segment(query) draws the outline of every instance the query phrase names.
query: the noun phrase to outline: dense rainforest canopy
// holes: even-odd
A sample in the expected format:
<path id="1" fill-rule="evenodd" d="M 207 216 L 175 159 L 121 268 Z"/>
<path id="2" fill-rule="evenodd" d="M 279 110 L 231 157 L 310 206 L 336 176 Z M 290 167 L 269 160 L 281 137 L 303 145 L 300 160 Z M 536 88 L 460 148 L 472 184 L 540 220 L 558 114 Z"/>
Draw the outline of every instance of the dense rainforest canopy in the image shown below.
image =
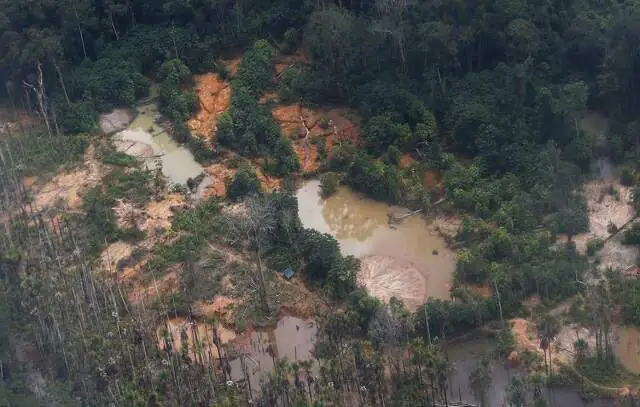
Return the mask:
<path id="1" fill-rule="evenodd" d="M 283 100 L 311 106 L 350 106 L 361 118 L 362 146 L 339 145 L 324 164 L 323 193 L 330 194 L 340 181 L 378 200 L 424 208 L 441 198 L 464 219 L 459 233 L 454 301 L 432 301 L 412 316 L 394 302 L 386 306 L 355 287 L 357 260 L 341 255 L 335 238 L 302 228 L 289 214 L 298 208 L 287 192 L 258 197 L 261 183 L 251 168 L 241 167 L 227 187 L 228 198 L 270 208 L 270 220 L 256 208 L 254 222 L 231 232 L 223 222 L 215 199 L 174 219 L 173 228 L 184 233 L 164 251 L 157 249 L 150 264 L 158 270 L 178 262 L 194 265 L 207 239 L 245 242 L 250 253 L 274 269 L 283 264 L 304 263 L 306 279 L 346 308 L 329 317 L 319 338 L 318 356 L 330 360 L 323 373 L 348 395 L 355 388 L 379 389 L 357 399 L 360 405 L 429 406 L 446 395 L 446 358 L 430 334 L 444 338 L 523 312 L 522 302 L 534 294 L 549 305 L 583 292 L 589 263 L 569 240 L 589 228 L 586 203 L 578 189 L 595 158 L 607 155 L 615 164 L 626 164 L 626 184 L 635 185 L 640 141 L 640 0 L 377 0 L 373 1 L 275 0 L 0 0 L 0 97 L 9 110 L 30 112 L 43 123 L 42 141 L 11 143 L 20 163 L 2 156 L 3 210 L 10 208 L 10 194 L 23 194 L 15 179 L 76 160 L 97 130 L 98 115 L 118 107 L 132 107 L 156 86 L 161 112 L 171 123 L 173 138 L 190 146 L 199 161 L 215 162 L 218 147 L 263 160 L 265 172 L 288 180 L 301 169 L 288 139 L 284 138 L 261 95 L 276 90 Z M 0 406 L 65 405 L 246 405 L 245 393 L 230 388 L 184 354 L 147 350 L 155 331 L 132 322 L 123 329 L 119 312 L 138 322 L 124 300 L 89 276 L 79 252 L 95 257 L 105 243 L 141 238 L 138 229 L 118 229 L 111 209 L 122 196 L 147 203 L 155 190 L 152 173 L 119 169 L 84 196 L 84 216 L 68 221 L 84 230 L 55 246 L 25 223 L 16 235 L 3 235 L 0 255 L 3 296 L 0 300 Z M 241 53 L 244 57 L 232 82 L 231 106 L 219 119 L 213 149 L 192 138 L 184 122 L 198 109 L 191 76 L 208 72 L 231 77 L 221 60 Z M 331 398 L 329 388 L 302 384 L 296 364 L 294 385 L 276 374 L 259 405 L 355 405 L 355 400 Z M 624 300 L 623 318 L 635 324 L 640 288 L 612 278 L 612 288 L 588 294 L 595 311 L 587 318 L 598 332 L 608 332 L 611 315 L 603 311 Z M 28 284 L 19 278 L 32 241 L 74 257 L 72 264 L 57 262 L 56 276 L 73 269 L 78 285 L 58 286 L 66 277 L 42 285 L 29 273 Z M 60 320 L 34 312 L 26 298 L 58 305 L 65 294 L 87 307 L 87 321 L 60 305 Z M 605 139 L 584 132 L 577 123 L 585 109 L 601 110 L 612 120 Z M 39 347 L 44 374 L 53 383 L 46 392 L 32 369 L 22 367 L 14 349 Z M 306 58 L 274 80 L 272 56 L 302 52 Z M 386 383 L 381 353 L 395 346 L 398 378 Z M 416 173 L 431 169 L 442 175 L 443 192 L 427 191 Z M 464 290 L 466 284 L 490 286 L 497 295 L 480 299 Z M 188 284 L 194 300 L 201 297 L 203 273 Z M 78 341 L 77 351 L 63 344 L 60 324 Z M 502 356 L 511 348 L 510 339 L 501 330 L 497 340 Z M 135 164 L 112 152 L 109 163 L 128 168 Z M 410 346 L 414 354 L 400 370 L 401 346 Z M 398 165 L 402 154 L 411 154 L 417 166 L 406 169 Z M 45 272 L 53 256 L 47 252 L 35 270 Z M 638 244 L 637 227 L 624 235 L 628 244 Z M 559 233 L 568 234 L 568 245 L 553 247 Z M 547 340 L 556 334 L 556 324 L 546 320 Z M 609 351 L 598 343 L 598 358 L 610 359 Z M 347 351 L 348 367 L 334 357 Z M 82 251 L 79 236 L 89 241 Z M 114 321 L 106 317 L 113 306 Z"/>

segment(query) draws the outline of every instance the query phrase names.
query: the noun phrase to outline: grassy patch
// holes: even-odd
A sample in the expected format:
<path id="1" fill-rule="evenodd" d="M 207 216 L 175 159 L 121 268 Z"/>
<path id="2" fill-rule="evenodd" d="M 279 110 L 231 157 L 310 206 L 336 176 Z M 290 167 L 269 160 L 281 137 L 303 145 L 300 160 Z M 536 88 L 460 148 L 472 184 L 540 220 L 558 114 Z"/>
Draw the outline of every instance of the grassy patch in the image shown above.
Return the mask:
<path id="1" fill-rule="evenodd" d="M 172 230 L 184 233 L 170 244 L 159 246 L 153 252 L 153 256 L 147 267 L 153 270 L 164 270 L 172 264 L 183 262 L 192 262 L 198 259 L 203 249 L 211 237 L 218 236 L 223 240 L 228 234 L 228 224 L 220 214 L 219 200 L 214 197 L 194 208 L 175 215 L 172 222 Z"/>
<path id="2" fill-rule="evenodd" d="M 617 387 L 640 384 L 640 376 L 627 371 L 617 360 L 611 361 L 606 361 L 600 360 L 595 356 L 588 356 L 575 365 L 576 369 L 587 378 L 599 385 L 606 387 Z"/>
<path id="3" fill-rule="evenodd" d="M 68 136 L 50 137 L 48 135 L 35 132 L 33 133 L 26 133 L 19 136 L 7 139 L 8 149 L 11 153 L 9 159 L 13 167 L 18 170 L 21 175 L 26 176 L 41 175 L 44 173 L 57 170 L 61 165 L 70 168 L 76 165 L 82 161 L 83 154 L 89 143 L 89 136 L 85 134 L 81 134 Z"/>
<path id="4" fill-rule="evenodd" d="M 102 160 L 105 165 L 110 165 L 126 167 L 131 167 L 136 166 L 138 162 L 136 158 L 129 155 L 123 152 L 110 150 L 111 151 L 106 151 L 102 157 Z"/>
<path id="5" fill-rule="evenodd" d="M 146 233 L 134 227 L 123 229 L 118 226 L 116 215 L 113 209 L 116 205 L 118 199 L 125 199 L 139 205 L 143 205 L 150 200 L 151 196 L 150 182 L 152 178 L 150 172 L 138 169 L 128 172 L 119 169 L 103 177 L 103 186 L 97 186 L 87 191 L 83 199 L 83 208 L 86 214 L 84 221 L 86 228 L 86 236 L 90 254 L 96 255 L 104 245 L 119 240 L 134 242 L 144 239 Z"/>

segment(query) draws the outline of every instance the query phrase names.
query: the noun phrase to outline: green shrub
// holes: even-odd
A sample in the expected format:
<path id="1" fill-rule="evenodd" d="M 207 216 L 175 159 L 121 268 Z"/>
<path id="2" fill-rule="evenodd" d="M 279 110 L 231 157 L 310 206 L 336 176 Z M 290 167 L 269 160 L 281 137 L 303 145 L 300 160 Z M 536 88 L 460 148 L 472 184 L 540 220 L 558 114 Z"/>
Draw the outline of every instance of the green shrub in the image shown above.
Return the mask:
<path id="1" fill-rule="evenodd" d="M 281 177 L 288 175 L 300 169 L 300 164 L 289 139 L 288 138 L 280 137 L 280 138 L 275 146 L 272 154 L 274 159 L 274 167 L 271 173 L 276 176 Z"/>
<path id="2" fill-rule="evenodd" d="M 146 233 L 136 227 L 132 227 L 124 229 L 120 229 L 118 235 L 120 239 L 126 242 L 136 242 L 142 240 L 146 237 Z"/>
<path id="3" fill-rule="evenodd" d="M 300 40 L 300 33 L 296 28 L 292 27 L 285 31 L 284 36 L 283 43 L 282 41 L 281 48 L 282 52 L 286 53 L 290 53 L 295 52 L 299 44 Z"/>
<path id="4" fill-rule="evenodd" d="M 259 40 L 253 44 L 253 46 L 246 51 L 244 55 L 236 76 L 236 81 L 239 85 L 248 87 L 255 97 L 259 97 L 265 90 L 271 86 L 272 82 L 273 69 L 272 60 L 272 48 L 266 40 Z"/>
<path id="5" fill-rule="evenodd" d="M 106 165 L 112 165 L 126 167 L 131 167 L 136 166 L 138 162 L 136 158 L 129 155 L 123 152 L 110 150 L 105 152 L 102 158 L 103 163 Z"/>
<path id="6" fill-rule="evenodd" d="M 58 106 L 61 106 L 59 113 L 57 114 L 60 125 L 64 133 L 89 133 L 96 129 L 98 113 L 91 102 L 84 101 L 68 104 L 62 103 Z"/>
<path id="7" fill-rule="evenodd" d="M 515 350 L 515 339 L 512 332 L 510 328 L 504 326 L 496 335 L 496 343 L 495 341 L 496 350 L 495 348 L 497 354 L 502 357 L 506 357 Z"/>
<path id="8" fill-rule="evenodd" d="M 72 96 L 76 95 L 86 100 L 90 100 L 97 110 L 102 112 L 123 106 L 132 107 L 137 99 L 147 94 L 149 87 L 149 82 L 131 63 L 118 58 L 101 58 L 94 62 L 86 60 L 74 71 L 71 92 Z"/>
<path id="9" fill-rule="evenodd" d="M 190 150 L 193 154 L 196 161 L 202 165 L 205 165 L 211 162 L 216 156 L 216 152 L 207 146 L 202 139 L 196 137 L 190 136 L 187 144 Z"/>
<path id="10" fill-rule="evenodd" d="M 321 128 L 325 130 L 329 128 L 329 124 L 330 120 L 329 120 L 328 116 L 324 115 L 320 118 L 319 123 L 320 128 Z"/>
<path id="11" fill-rule="evenodd" d="M 261 185 L 254 170 L 246 167 L 238 170 L 232 180 L 227 186 L 227 195 L 230 200 L 234 201 L 238 201 L 249 195 L 260 194 L 261 192 Z"/>
<path id="12" fill-rule="evenodd" d="M 387 150 L 387 157 L 389 164 L 396 166 L 399 165 L 401 156 L 402 154 L 400 150 L 394 145 L 390 145 Z"/>
<path id="13" fill-rule="evenodd" d="M 633 204 L 636 215 L 640 215 L 640 185 L 635 185 L 632 191 Z"/>
<path id="14" fill-rule="evenodd" d="M 336 192 L 340 181 L 340 177 L 338 173 L 332 172 L 328 172 L 320 175 L 320 192 L 322 197 L 326 198 L 332 195 Z"/>
<path id="15" fill-rule="evenodd" d="M 596 238 L 592 239 L 590 239 L 587 243 L 587 255 L 590 256 L 594 256 L 597 251 L 601 249 L 604 245 L 604 240 Z"/>
<path id="16" fill-rule="evenodd" d="M 636 245 L 640 244 L 640 223 L 634 223 L 631 227 L 624 232 L 623 239 L 622 243 L 628 245 Z"/>
<path id="17" fill-rule="evenodd" d="M 633 170 L 628 167 L 624 167 L 621 172 L 621 174 L 620 181 L 622 185 L 630 187 L 634 184 L 634 175 Z"/>

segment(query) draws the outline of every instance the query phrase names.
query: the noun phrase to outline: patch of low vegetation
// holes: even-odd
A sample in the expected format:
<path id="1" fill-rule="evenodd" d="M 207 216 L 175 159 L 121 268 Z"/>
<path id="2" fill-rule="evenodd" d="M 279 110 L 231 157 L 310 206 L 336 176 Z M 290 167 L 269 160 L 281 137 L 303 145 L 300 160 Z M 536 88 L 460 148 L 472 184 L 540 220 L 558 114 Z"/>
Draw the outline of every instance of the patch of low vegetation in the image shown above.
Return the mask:
<path id="1" fill-rule="evenodd" d="M 320 192 L 322 197 L 326 198 L 332 195 L 337 191 L 340 181 L 340 175 L 334 172 L 325 172 L 320 177 Z"/>
<path id="2" fill-rule="evenodd" d="M 128 170 L 116 168 L 102 179 L 103 184 L 88 190 L 83 197 L 84 221 L 87 229 L 86 237 L 88 241 L 89 252 L 95 255 L 106 244 L 121 240 L 132 242 L 140 241 L 145 237 L 145 233 L 134 226 L 124 229 L 119 227 L 114 209 L 117 203 L 117 199 L 122 199 L 139 206 L 146 204 L 152 197 L 151 183 L 152 177 L 150 171 L 136 168 Z"/>
<path id="3" fill-rule="evenodd" d="M 586 251 L 587 255 L 591 257 L 595 255 L 597 251 L 603 248 L 605 243 L 603 239 L 595 238 L 594 239 L 590 239 L 587 243 L 587 247 Z"/>
<path id="4" fill-rule="evenodd" d="M 232 179 L 228 181 L 226 188 L 227 190 L 227 197 L 232 201 L 241 201 L 244 197 L 252 195 L 257 195 L 261 194 L 261 185 L 254 169 L 249 166 L 240 167 Z"/>
<path id="5" fill-rule="evenodd" d="M 109 149 L 103 153 L 102 158 L 102 162 L 106 165 L 111 165 L 123 167 L 131 167 L 136 166 L 138 162 L 136 158 L 129 155 L 123 152 L 113 150 Z"/>
<path id="6" fill-rule="evenodd" d="M 9 165 L 19 171 L 21 176 L 39 176 L 49 172 L 53 172 L 62 167 L 69 169 L 82 162 L 84 152 L 89 144 L 89 136 L 85 134 L 80 134 L 56 137 L 50 137 L 39 130 L 34 129 L 18 136 L 6 138 L 6 148 L 10 151 L 17 151 L 21 153 L 4 156 L 4 167 Z"/>
<path id="7" fill-rule="evenodd" d="M 159 246 L 153 249 L 151 260 L 146 264 L 147 269 L 163 272 L 172 264 L 183 263 L 187 267 L 200 258 L 202 251 L 206 246 L 209 239 L 213 236 L 224 237 L 228 232 L 228 223 L 220 214 L 220 206 L 218 198 L 211 198 L 195 208 L 176 214 L 172 221 L 172 230 L 178 234 L 177 239 L 169 244 Z"/>
<path id="8" fill-rule="evenodd" d="M 624 231 L 622 243 L 628 245 L 640 245 L 640 223 L 634 223 L 628 228 Z"/>

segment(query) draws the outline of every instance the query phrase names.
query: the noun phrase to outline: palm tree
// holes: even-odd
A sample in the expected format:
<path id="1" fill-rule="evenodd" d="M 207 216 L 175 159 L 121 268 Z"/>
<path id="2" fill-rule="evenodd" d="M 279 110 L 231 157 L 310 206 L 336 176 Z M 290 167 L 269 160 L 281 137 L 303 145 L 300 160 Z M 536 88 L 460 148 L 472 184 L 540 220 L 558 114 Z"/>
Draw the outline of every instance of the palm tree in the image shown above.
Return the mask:
<path id="1" fill-rule="evenodd" d="M 560 321 L 553 315 L 548 314 L 543 317 L 538 325 L 538 333 L 540 341 L 540 348 L 542 348 L 545 354 L 545 364 L 548 376 L 552 373 L 551 343 L 559 333 L 561 329 Z M 549 353 L 549 364 L 547 364 L 547 349 Z"/>

